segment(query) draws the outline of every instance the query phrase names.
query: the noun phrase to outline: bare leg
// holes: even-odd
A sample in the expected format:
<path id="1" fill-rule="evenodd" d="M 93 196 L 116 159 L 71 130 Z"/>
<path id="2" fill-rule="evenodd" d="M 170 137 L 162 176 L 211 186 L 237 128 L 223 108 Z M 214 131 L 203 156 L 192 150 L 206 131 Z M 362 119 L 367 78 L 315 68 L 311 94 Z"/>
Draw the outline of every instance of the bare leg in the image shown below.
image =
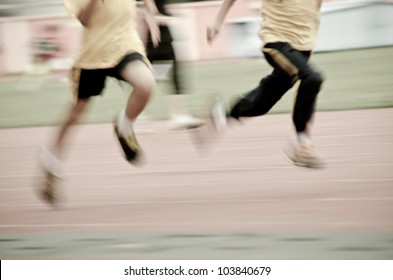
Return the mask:
<path id="1" fill-rule="evenodd" d="M 79 100 L 72 106 L 68 116 L 60 127 L 56 135 L 53 143 L 49 151 L 45 149 L 40 153 L 40 158 L 43 174 L 43 179 L 41 183 L 39 192 L 42 199 L 51 205 L 55 205 L 58 199 L 58 183 L 61 176 L 61 172 L 62 166 L 61 162 L 64 154 L 66 140 L 72 126 L 77 122 L 87 106 L 89 99 Z"/>
<path id="2" fill-rule="evenodd" d="M 121 74 L 124 80 L 128 82 L 134 88 L 128 100 L 125 112 L 126 115 L 129 120 L 134 121 L 145 108 L 149 100 L 156 85 L 154 77 L 151 71 L 144 62 L 138 60 L 130 63 L 123 69 Z"/>
<path id="3" fill-rule="evenodd" d="M 60 160 L 63 158 L 64 154 L 65 144 L 70 131 L 71 127 L 77 122 L 89 103 L 89 99 L 82 99 L 84 100 L 79 100 L 72 106 L 68 116 L 60 127 L 56 135 L 53 143 L 51 149 L 54 156 Z"/>
<path id="4" fill-rule="evenodd" d="M 141 149 L 136 139 L 133 127 L 134 122 L 146 106 L 151 96 L 155 86 L 155 82 L 153 74 L 144 62 L 137 60 L 132 62 L 131 62 L 123 69 L 121 74 L 123 79 L 129 83 L 133 88 L 133 90 L 129 97 L 125 111 L 125 114 L 121 115 L 117 124 L 114 125 L 115 131 L 126 158 L 128 162 L 136 163 L 140 162 Z"/>

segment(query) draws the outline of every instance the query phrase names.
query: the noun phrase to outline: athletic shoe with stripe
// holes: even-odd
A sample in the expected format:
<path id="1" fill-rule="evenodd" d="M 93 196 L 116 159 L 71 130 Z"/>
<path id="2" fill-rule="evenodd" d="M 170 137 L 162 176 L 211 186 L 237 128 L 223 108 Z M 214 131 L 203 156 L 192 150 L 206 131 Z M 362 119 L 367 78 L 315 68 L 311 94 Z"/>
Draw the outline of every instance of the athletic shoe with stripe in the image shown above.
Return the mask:
<path id="1" fill-rule="evenodd" d="M 131 163 L 138 163 L 140 160 L 141 153 L 142 151 L 140 146 L 136 138 L 136 136 L 134 132 L 132 132 L 127 135 L 122 135 L 119 131 L 118 123 L 117 122 L 117 117 L 114 123 L 114 131 L 116 135 L 122 149 L 124 153 L 126 160 L 130 162 Z"/>

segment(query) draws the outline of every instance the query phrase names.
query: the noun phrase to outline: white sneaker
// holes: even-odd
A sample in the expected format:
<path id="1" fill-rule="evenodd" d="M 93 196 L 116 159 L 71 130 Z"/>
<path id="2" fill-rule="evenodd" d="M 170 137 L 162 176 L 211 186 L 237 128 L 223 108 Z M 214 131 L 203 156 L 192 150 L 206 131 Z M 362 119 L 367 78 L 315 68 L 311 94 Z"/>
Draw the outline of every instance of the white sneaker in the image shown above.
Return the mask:
<path id="1" fill-rule="evenodd" d="M 169 121 L 169 129 L 172 130 L 190 129 L 197 128 L 201 126 L 205 123 L 202 119 L 197 118 L 191 115 L 173 115 Z"/>
<path id="2" fill-rule="evenodd" d="M 227 121 L 226 106 L 225 102 L 221 100 L 216 100 L 213 104 L 210 110 L 210 114 L 211 120 L 216 131 L 221 131 L 227 128 Z"/>
<path id="3" fill-rule="evenodd" d="M 39 183 L 39 195 L 45 202 L 50 204 L 54 206 L 58 203 L 59 197 L 59 184 L 61 180 L 61 176 L 63 172 L 63 167 L 61 162 L 53 155 L 46 149 L 42 149 L 39 153 L 38 157 L 41 167 L 42 176 Z"/>
<path id="4" fill-rule="evenodd" d="M 290 140 L 289 146 L 283 150 L 290 161 L 291 160 L 295 165 L 303 167 L 312 168 L 321 168 L 325 167 L 325 163 L 317 154 L 314 148 L 311 144 L 309 145 L 301 144 L 294 140 Z"/>
<path id="5" fill-rule="evenodd" d="M 63 168 L 62 162 L 58 159 L 49 151 L 45 148 L 44 148 L 39 151 L 38 158 L 41 165 L 43 169 L 60 178 Z"/>

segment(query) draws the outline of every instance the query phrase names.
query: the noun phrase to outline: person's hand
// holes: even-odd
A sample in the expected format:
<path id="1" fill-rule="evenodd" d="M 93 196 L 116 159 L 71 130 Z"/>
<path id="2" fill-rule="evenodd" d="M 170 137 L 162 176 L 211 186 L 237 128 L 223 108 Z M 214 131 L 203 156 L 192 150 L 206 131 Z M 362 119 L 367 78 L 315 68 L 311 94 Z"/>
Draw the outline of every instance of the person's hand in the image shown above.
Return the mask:
<path id="1" fill-rule="evenodd" d="M 219 32 L 219 28 L 218 28 L 215 26 L 208 26 L 207 29 L 207 40 L 209 44 L 212 44 L 213 40 L 215 39 Z"/>
<path id="2" fill-rule="evenodd" d="M 161 40 L 161 36 L 159 27 L 156 20 L 150 13 L 147 9 L 144 9 L 144 13 L 146 22 L 149 30 L 152 42 L 154 47 L 157 47 L 159 44 Z"/>
<path id="3" fill-rule="evenodd" d="M 157 25 L 153 25 L 150 29 L 150 33 L 152 42 L 154 47 L 156 48 L 159 44 L 161 40 L 161 36 L 159 28 Z"/>

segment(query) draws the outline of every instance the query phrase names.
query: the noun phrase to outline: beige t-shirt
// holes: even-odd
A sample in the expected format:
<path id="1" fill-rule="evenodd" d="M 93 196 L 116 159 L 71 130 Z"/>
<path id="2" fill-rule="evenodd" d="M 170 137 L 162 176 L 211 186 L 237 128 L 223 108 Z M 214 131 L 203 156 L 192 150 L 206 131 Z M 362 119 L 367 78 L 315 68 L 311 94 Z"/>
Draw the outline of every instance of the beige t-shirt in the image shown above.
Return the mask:
<path id="1" fill-rule="evenodd" d="M 97 6 L 93 13 L 89 27 L 84 28 L 82 40 L 80 49 L 75 60 L 74 67 L 86 69 L 100 69 L 111 68 L 117 65 L 125 55 L 133 52 L 137 52 L 145 56 L 145 50 L 144 45 L 137 31 L 136 24 L 136 5 L 135 1 L 125 0 L 98 0 Z M 64 4 L 71 15 L 77 17 L 80 11 L 87 6 L 90 0 L 64 0 Z"/>
<path id="2" fill-rule="evenodd" d="M 320 22 L 320 9 L 322 0 L 263 0 L 261 9 L 262 21 L 260 36 L 263 43 L 286 42 L 291 44 L 296 49 L 302 51 L 312 51 L 315 46 Z"/>

